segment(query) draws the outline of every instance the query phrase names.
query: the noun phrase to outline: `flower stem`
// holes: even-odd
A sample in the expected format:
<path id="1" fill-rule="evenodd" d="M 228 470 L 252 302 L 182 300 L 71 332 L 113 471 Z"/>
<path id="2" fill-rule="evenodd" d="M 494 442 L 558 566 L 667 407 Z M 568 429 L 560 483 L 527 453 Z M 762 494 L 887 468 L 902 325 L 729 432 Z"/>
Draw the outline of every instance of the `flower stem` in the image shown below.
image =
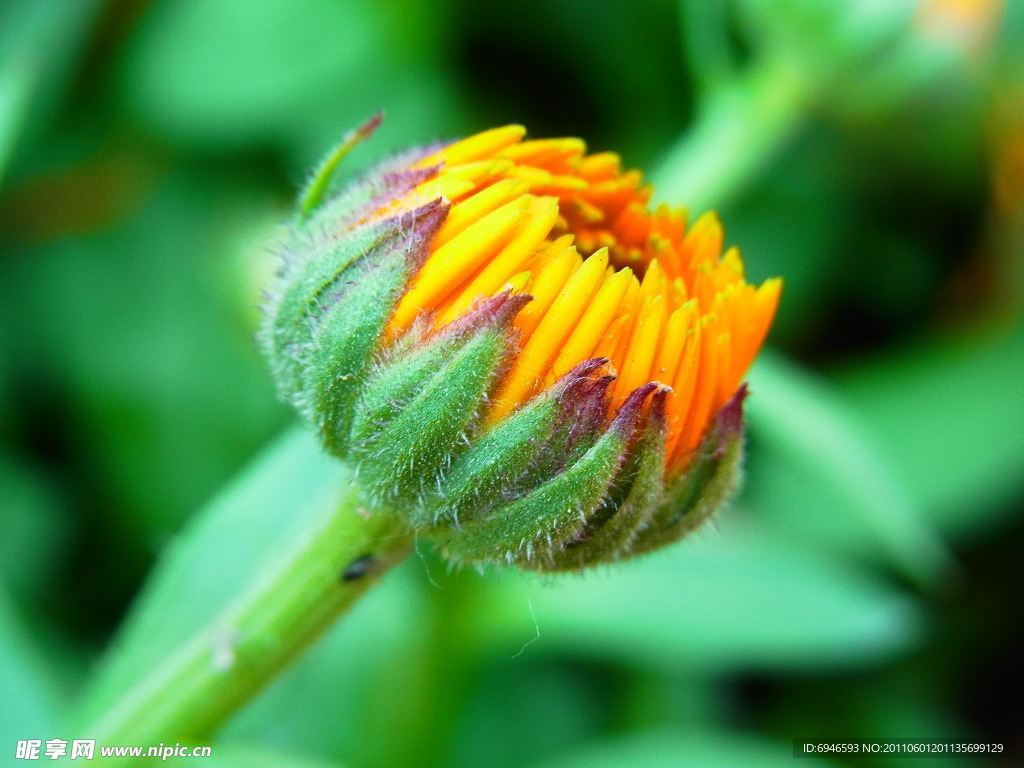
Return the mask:
<path id="1" fill-rule="evenodd" d="M 389 570 L 411 551 L 411 536 L 398 527 L 389 514 L 370 514 L 359 503 L 358 488 L 346 472 L 346 488 L 336 506 L 277 560 L 277 565 L 190 639 L 125 693 L 83 732 L 103 745 L 139 745 L 190 739 L 194 744 L 212 734 L 233 712 L 255 695 Z"/>
<path id="2" fill-rule="evenodd" d="M 774 56 L 761 60 L 746 72 L 711 92 L 701 108 L 696 121 L 669 151 L 653 180 L 659 199 L 671 202 L 684 202 L 694 214 L 720 207 L 729 202 L 771 158 L 799 125 L 816 92 L 820 77 L 782 56 Z"/>

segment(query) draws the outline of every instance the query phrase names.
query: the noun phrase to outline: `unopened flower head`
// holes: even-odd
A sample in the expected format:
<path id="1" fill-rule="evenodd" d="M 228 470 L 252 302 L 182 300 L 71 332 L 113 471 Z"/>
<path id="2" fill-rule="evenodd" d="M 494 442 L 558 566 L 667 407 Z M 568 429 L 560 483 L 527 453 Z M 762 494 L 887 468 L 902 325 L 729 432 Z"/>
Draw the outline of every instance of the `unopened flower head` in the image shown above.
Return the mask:
<path id="1" fill-rule="evenodd" d="M 637 171 L 622 171 L 615 153 L 588 154 L 580 139 L 525 140 L 522 126 L 509 126 L 395 158 L 339 193 L 324 194 L 339 157 L 376 127 L 373 121 L 349 136 L 311 179 L 288 237 L 280 280 L 269 298 L 264 343 L 283 394 L 304 413 L 328 450 L 359 465 L 360 481 L 374 502 L 435 539 L 445 555 L 458 562 L 507 562 L 542 570 L 574 569 L 647 551 L 680 538 L 718 508 L 736 485 L 742 438 L 742 380 L 769 330 L 779 297 L 780 280 L 749 285 L 737 249 L 723 250 L 723 229 L 713 212 L 689 224 L 685 210 L 649 206 L 651 191 Z"/>

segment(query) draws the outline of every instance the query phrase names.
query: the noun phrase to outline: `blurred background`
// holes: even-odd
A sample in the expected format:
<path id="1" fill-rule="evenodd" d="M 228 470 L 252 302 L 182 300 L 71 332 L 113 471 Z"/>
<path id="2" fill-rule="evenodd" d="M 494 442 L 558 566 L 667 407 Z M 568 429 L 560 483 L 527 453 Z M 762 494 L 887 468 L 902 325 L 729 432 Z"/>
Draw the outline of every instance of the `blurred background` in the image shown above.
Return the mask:
<path id="1" fill-rule="evenodd" d="M 267 248 L 308 168 L 348 129 L 384 108 L 385 126 L 352 156 L 350 174 L 397 149 L 519 121 L 536 137 L 573 135 L 648 172 L 661 199 L 720 211 L 730 242 L 741 246 L 752 280 L 780 274 L 787 284 L 769 348 L 752 373 L 747 485 L 731 511 L 687 542 L 644 560 L 583 577 L 539 579 L 516 573 L 452 574 L 424 546 L 218 735 L 211 766 L 550 766 L 789 765 L 793 738 L 919 737 L 1024 741 L 1024 568 L 1024 2 L 992 0 L 555 0 L 492 4 L 459 0 L 3 0 L 0 23 L 0 755 L 24 738 L 68 738 L 66 722 L 159 554 L 293 418 L 276 398 L 253 341 L 260 286 L 273 265 Z M 196 594 L 165 595 L 148 608 L 172 619 Z M 895 761 L 822 757 L 807 765 L 891 765 Z"/>

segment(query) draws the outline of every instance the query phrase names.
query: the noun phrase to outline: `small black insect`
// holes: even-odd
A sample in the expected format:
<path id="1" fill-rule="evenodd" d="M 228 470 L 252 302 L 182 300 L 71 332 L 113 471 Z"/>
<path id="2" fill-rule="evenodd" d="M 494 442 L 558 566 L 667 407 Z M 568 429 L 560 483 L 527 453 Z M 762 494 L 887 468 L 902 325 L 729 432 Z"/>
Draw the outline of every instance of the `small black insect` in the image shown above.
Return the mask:
<path id="1" fill-rule="evenodd" d="M 375 554 L 367 554 L 354 560 L 345 567 L 341 575 L 342 582 L 349 582 L 357 580 L 366 576 L 373 572 L 376 559 Z"/>

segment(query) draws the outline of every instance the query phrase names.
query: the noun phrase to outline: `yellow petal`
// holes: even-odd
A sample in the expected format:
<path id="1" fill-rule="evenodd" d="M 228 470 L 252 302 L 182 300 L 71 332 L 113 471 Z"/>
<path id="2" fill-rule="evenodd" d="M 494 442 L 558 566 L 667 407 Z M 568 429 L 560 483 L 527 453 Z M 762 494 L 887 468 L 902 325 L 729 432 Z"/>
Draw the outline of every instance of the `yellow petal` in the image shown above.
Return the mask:
<path id="1" fill-rule="evenodd" d="M 688 330 L 693 323 L 696 309 L 696 302 L 690 302 L 673 311 L 670 316 L 666 325 L 665 336 L 661 344 L 656 357 L 652 373 L 653 379 L 671 387 L 674 380 L 681 361 Z"/>
<path id="2" fill-rule="evenodd" d="M 534 269 L 538 271 L 530 290 L 535 299 L 521 310 L 514 320 L 514 325 L 519 329 L 522 340 L 527 339 L 534 331 L 573 273 L 582 266 L 582 261 L 573 245 L 568 245 L 548 263 L 541 265 L 535 265 Z"/>
<path id="3" fill-rule="evenodd" d="M 591 357 L 595 349 L 621 308 L 621 302 L 629 286 L 632 275 L 631 270 L 625 269 L 604 280 L 594 299 L 564 343 L 551 368 L 551 375 L 556 378 L 562 376 L 578 363 Z"/>
<path id="4" fill-rule="evenodd" d="M 397 308 L 391 322 L 392 333 L 405 331 L 420 312 L 435 308 L 438 302 L 501 247 L 522 220 L 532 201 L 533 197 L 525 195 L 500 207 L 464 230 L 431 254 Z"/>
<path id="5" fill-rule="evenodd" d="M 432 247 L 436 250 L 473 223 L 510 201 L 523 195 L 529 188 L 524 182 L 509 179 L 505 179 L 487 187 L 464 200 L 459 204 L 452 207 L 443 226 L 435 237 Z"/>
<path id="6" fill-rule="evenodd" d="M 585 261 L 579 270 L 571 277 L 523 348 L 499 391 L 492 411 L 489 417 L 492 421 L 500 418 L 531 396 L 543 378 L 565 340 L 583 313 L 599 286 L 608 263 L 607 251 L 599 251 Z"/>
<path id="7" fill-rule="evenodd" d="M 502 249 L 491 258 L 447 311 L 442 322 L 450 322 L 480 296 L 490 296 L 513 274 L 517 273 L 525 266 L 547 236 L 554 224 L 558 211 L 557 199 L 548 197 L 533 199 L 519 227 Z"/>
<path id="8" fill-rule="evenodd" d="M 624 398 L 635 389 L 650 381 L 653 363 L 665 322 L 665 306 L 660 296 L 656 296 L 641 306 L 640 313 L 630 338 L 622 371 L 614 386 L 614 396 Z"/>
<path id="9" fill-rule="evenodd" d="M 526 129 L 521 125 L 509 125 L 482 132 L 456 142 L 417 162 L 414 167 L 421 168 L 444 162 L 449 166 L 490 157 L 505 148 L 520 141 L 526 133 Z"/>

